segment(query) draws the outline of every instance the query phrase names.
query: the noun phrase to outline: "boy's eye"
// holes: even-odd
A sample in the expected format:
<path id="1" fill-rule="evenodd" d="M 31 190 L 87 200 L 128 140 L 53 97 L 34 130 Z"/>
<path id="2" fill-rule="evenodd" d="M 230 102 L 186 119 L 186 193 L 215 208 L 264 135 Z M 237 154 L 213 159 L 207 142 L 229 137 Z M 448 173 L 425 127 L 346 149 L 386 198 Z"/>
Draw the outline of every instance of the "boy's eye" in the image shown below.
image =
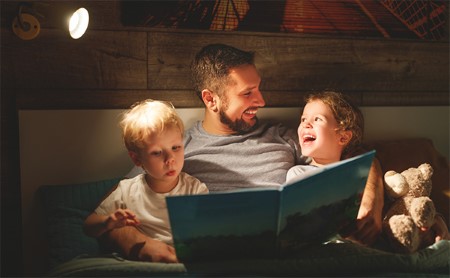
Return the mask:
<path id="1" fill-rule="evenodd" d="M 150 153 L 152 154 L 150 155 L 155 156 L 160 156 L 162 153 L 162 151 L 154 151 Z"/>
<path id="2" fill-rule="evenodd" d="M 181 146 L 179 145 L 175 146 L 173 146 L 172 149 L 173 151 L 177 151 L 181 150 Z"/>
<path id="3" fill-rule="evenodd" d="M 314 121 L 321 121 L 323 120 L 319 117 L 315 117 Z"/>

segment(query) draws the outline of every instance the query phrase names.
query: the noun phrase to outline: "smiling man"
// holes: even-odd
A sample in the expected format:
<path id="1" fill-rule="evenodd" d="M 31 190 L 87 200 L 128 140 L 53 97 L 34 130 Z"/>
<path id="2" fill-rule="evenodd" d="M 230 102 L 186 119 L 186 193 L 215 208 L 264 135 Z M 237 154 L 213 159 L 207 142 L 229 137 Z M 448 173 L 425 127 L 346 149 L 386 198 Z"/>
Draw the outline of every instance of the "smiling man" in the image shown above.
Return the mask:
<path id="1" fill-rule="evenodd" d="M 193 61 L 191 66 L 196 93 L 205 105 L 205 115 L 203 121 L 196 122 L 193 127 L 188 130 L 185 137 L 185 170 L 201 180 L 205 180 L 210 191 L 214 192 L 242 188 L 272 186 L 281 186 L 285 181 L 285 175 L 290 166 L 304 162 L 301 155 L 296 132 L 279 125 L 259 124 L 257 116 L 258 109 L 266 105 L 259 88 L 261 79 L 254 64 L 254 54 L 224 44 L 211 44 L 200 50 Z"/>

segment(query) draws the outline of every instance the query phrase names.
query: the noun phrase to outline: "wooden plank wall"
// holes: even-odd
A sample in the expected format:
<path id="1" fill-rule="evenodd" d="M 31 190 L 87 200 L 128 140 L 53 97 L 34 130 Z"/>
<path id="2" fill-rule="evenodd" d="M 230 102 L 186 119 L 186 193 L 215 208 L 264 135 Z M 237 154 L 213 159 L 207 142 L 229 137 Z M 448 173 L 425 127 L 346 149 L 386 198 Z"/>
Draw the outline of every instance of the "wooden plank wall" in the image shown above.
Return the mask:
<path id="1" fill-rule="evenodd" d="M 225 43 L 256 52 L 256 62 L 263 79 L 261 86 L 268 106 L 277 107 L 302 106 L 304 94 L 312 90 L 335 89 L 353 96 L 360 106 L 392 106 L 449 105 L 449 41 L 434 41 L 309 36 L 300 34 L 249 32 L 223 32 L 127 27 L 121 26 L 121 1 L 73 1 L 88 8 L 91 16 L 89 30 L 80 40 L 73 40 L 48 16 L 40 18 L 42 30 L 36 39 L 24 42 L 13 34 L 10 27 L 12 19 L 16 13 L 18 1 L 2 1 L 2 31 L 1 66 L 2 88 L 16 97 L 18 109 L 83 109 L 126 108 L 134 102 L 146 98 L 170 100 L 178 107 L 202 107 L 201 102 L 195 97 L 190 80 L 189 64 L 196 51 L 208 43 Z M 57 9 L 61 2 L 48 1 L 36 8 L 43 12 Z"/>
<path id="2" fill-rule="evenodd" d="M 36 40 L 22 41 L 7 30 L 2 30 L 2 86 L 4 90 L 14 90 L 19 109 L 81 109 L 126 108 L 134 102 L 147 97 L 172 101 L 176 107 L 198 107 L 202 105 L 193 92 L 190 77 L 189 64 L 196 52 L 204 45 L 211 43 L 225 43 L 256 52 L 256 62 L 263 79 L 261 87 L 269 107 L 302 106 L 304 94 L 312 90 L 333 89 L 352 95 L 360 106 L 387 106 L 448 105 L 449 65 L 449 42 L 432 42 L 378 39 L 332 38 L 261 33 L 244 33 L 148 29 L 139 31 L 121 30 L 115 31 L 89 30 L 81 40 L 72 40 L 58 30 L 44 30 Z"/>

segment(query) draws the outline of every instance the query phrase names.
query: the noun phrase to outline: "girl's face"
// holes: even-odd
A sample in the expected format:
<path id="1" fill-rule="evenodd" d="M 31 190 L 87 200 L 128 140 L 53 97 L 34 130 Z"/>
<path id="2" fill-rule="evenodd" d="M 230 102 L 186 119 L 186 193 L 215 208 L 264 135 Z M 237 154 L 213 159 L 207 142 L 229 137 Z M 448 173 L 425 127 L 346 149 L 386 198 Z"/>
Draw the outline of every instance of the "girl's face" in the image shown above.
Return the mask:
<path id="1" fill-rule="evenodd" d="M 184 152 L 183 139 L 180 130 L 176 127 L 169 127 L 160 134 L 156 134 L 149 137 L 145 144 L 145 147 L 139 151 L 139 153 L 129 151 L 129 154 L 136 166 L 142 167 L 147 174 L 146 177 L 147 184 L 151 187 L 153 191 L 160 193 L 166 193 L 172 190 L 178 182 L 178 177 L 184 165 Z"/>
<path id="2" fill-rule="evenodd" d="M 305 105 L 298 130 L 299 141 L 301 148 L 302 154 L 311 157 L 313 165 L 323 165 L 339 161 L 343 149 L 351 137 L 351 131 L 339 131 L 339 126 L 330 108 L 325 103 L 320 100 L 313 100 Z"/>

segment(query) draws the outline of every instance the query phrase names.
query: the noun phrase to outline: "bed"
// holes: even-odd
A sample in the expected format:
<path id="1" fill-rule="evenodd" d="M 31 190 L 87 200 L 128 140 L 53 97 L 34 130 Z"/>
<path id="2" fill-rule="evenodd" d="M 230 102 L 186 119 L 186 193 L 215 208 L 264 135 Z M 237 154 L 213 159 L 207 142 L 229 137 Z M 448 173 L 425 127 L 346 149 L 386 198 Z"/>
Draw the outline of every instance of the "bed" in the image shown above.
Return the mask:
<path id="1" fill-rule="evenodd" d="M 226 260 L 181 264 L 183 263 L 171 264 L 129 261 L 114 253 L 101 253 L 97 241 L 84 235 L 82 229 L 83 220 L 95 207 L 101 199 L 122 177 L 80 184 L 50 185 L 43 185 L 38 192 L 43 204 L 47 228 L 47 237 L 49 250 L 47 275 L 54 277 L 89 277 L 102 276 L 106 277 L 143 276 L 287 276 L 369 276 L 377 277 L 398 276 L 449 277 L 450 273 L 450 241 L 446 240 L 434 244 L 413 254 L 396 254 L 362 246 L 354 243 L 338 239 L 321 244 L 307 247 L 288 259 L 264 259 Z M 432 197 L 436 204 L 437 210 L 443 213 L 448 225 L 449 201 L 449 165 L 447 160 L 434 149 L 431 140 L 424 138 L 411 138 L 409 139 L 368 142 L 367 147 L 377 150 L 377 156 L 380 161 L 383 171 L 392 170 L 400 171 L 410 167 L 415 167 L 424 162 L 430 163 L 434 168 Z"/>

